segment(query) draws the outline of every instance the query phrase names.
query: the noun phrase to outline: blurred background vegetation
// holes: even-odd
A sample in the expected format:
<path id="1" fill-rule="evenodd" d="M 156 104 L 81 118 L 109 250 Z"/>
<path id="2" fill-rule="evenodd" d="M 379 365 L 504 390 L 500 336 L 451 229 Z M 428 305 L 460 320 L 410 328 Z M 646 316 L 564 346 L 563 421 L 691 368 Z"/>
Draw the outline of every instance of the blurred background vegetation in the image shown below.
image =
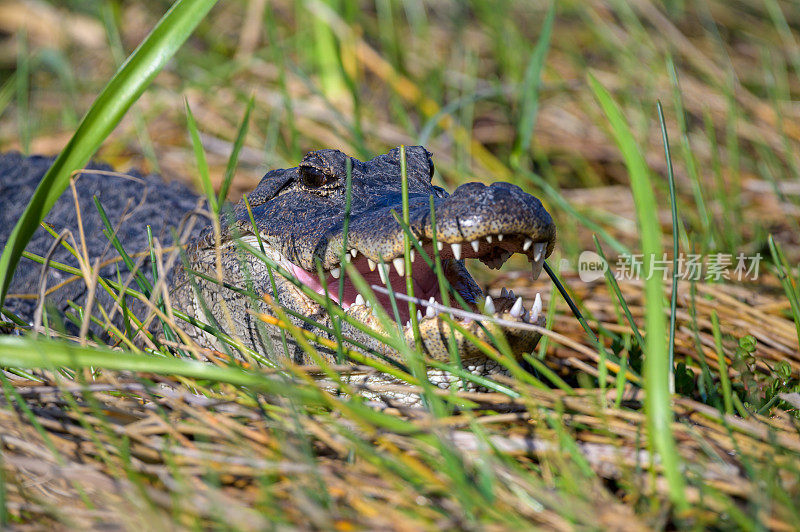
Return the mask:
<path id="1" fill-rule="evenodd" d="M 183 102 L 188 101 L 200 129 L 215 184 L 220 183 L 249 98 L 256 102 L 229 199 L 235 201 L 271 168 L 295 166 L 306 150 L 331 147 L 365 160 L 400 144 L 424 144 L 435 155 L 437 184 L 449 187 L 467 181 L 511 180 L 541 198 L 559 226 L 559 255 L 573 262 L 582 250 L 595 250 L 594 235 L 610 257 L 639 249 L 641 236 L 627 168 L 590 81 L 593 76 L 617 101 L 652 174 L 664 247 L 671 250 L 673 232 L 664 145 L 655 103 L 662 102 L 675 171 L 679 242 L 683 253 L 761 254 L 765 261 L 758 280 L 682 283 L 677 304 L 675 436 L 691 512 L 674 513 L 659 466 L 644 456 L 643 417 L 635 383 L 606 374 L 606 356 L 589 340 L 545 278 L 532 285 L 520 259 L 478 279 L 485 286 L 511 286 L 528 301 L 541 290 L 548 309 L 548 326 L 562 337 L 541 342 L 538 355 L 551 388 L 541 390 L 516 381 L 522 398 L 497 397 L 446 422 L 460 438 L 430 438 L 427 416 L 373 439 L 373 418 L 336 406 L 265 407 L 244 390 L 189 382 L 189 388 L 237 404 L 234 413 L 209 407 L 200 414 L 175 397 L 158 399 L 176 420 L 177 436 L 160 425 L 133 434 L 140 454 L 155 463 L 137 504 L 167 529 L 174 523 L 254 528 L 253 507 L 268 521 L 325 528 L 513 528 L 532 522 L 547 528 L 657 528 L 667 526 L 796 529 L 800 504 L 797 419 L 800 402 L 800 317 L 797 262 L 800 257 L 800 7 L 795 1 L 655 0 L 583 0 L 545 1 L 231 0 L 218 4 L 105 142 L 96 157 L 121 170 L 136 168 L 196 184 L 197 170 Z M 0 149 L 52 155 L 61 150 L 106 82 L 170 6 L 168 1 L 0 1 Z M 642 282 L 619 282 L 626 304 L 618 300 L 610 283 L 580 283 L 572 270 L 562 274 L 608 350 L 639 373 L 643 354 L 628 317 L 643 326 Z M 233 473 L 184 451 L 199 440 L 220 457 L 250 452 L 287 468 L 274 475 L 248 461 Z M 71 435 L 89 450 L 103 440 L 121 456 L 126 448 L 101 429 Z M 151 419 L 140 403 L 121 395 L 101 400 L 140 421 Z M 30 426 L 1 410 L 3 426 L 27 442 L 39 437 Z M 193 495 L 185 506 L 167 503 L 151 487 Z M 110 461 L 102 463 L 111 478 L 142 481 Z M 179 465 L 156 438 L 168 433 L 178 444 Z M 18 515 L 57 515 L 56 511 L 9 505 Z M 356 437 L 339 415 L 368 429 Z M 211 424 L 236 428 L 222 435 L 203 431 Z M 9 484 L 9 492 L 28 501 L 27 489 Z M 232 492 L 237 502 L 214 507 Z M 605 387 L 617 383 L 626 400 Z M 70 492 L 69 503 L 86 499 Z"/>

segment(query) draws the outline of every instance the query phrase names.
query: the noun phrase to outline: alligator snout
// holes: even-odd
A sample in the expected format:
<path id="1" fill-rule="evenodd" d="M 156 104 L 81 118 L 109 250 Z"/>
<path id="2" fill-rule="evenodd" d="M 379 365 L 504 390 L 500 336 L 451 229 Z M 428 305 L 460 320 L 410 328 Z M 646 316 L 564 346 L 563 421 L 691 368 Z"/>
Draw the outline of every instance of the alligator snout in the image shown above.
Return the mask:
<path id="1" fill-rule="evenodd" d="M 556 230 L 550 214 L 546 211 L 539 199 L 525 192 L 517 185 L 501 182 L 487 186 L 481 183 L 467 183 L 457 188 L 452 195 L 442 200 L 436 210 L 436 225 L 439 238 L 447 243 L 477 240 L 495 235 L 521 235 L 537 242 L 547 243 L 547 256 L 551 253 L 555 240 Z"/>
<path id="2" fill-rule="evenodd" d="M 449 244 L 455 258 L 465 257 L 479 259 L 491 268 L 499 268 L 514 252 L 524 253 L 534 265 L 534 272 L 540 272 L 544 258 L 552 253 L 556 235 L 556 229 L 551 217 L 538 198 L 526 193 L 518 186 L 502 182 L 486 186 L 480 183 L 468 183 L 457 188 L 452 195 L 442 200 L 436 210 L 436 230 L 439 241 Z M 428 225 L 426 236 L 430 237 L 432 232 Z"/>

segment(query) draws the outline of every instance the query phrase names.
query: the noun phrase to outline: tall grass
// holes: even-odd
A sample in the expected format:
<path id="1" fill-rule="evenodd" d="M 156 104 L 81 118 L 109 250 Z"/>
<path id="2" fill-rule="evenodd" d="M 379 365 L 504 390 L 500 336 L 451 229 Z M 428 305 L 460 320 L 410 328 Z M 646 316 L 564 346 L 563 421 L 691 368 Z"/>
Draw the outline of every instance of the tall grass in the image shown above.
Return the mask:
<path id="1" fill-rule="evenodd" d="M 547 270 L 561 283 L 531 282 L 516 256 L 496 275 L 468 263 L 484 290 L 512 287 L 530 305 L 537 290 L 545 297 L 547 326 L 536 353 L 511 353 L 503 339 L 475 343 L 487 357 L 506 366 L 511 377 L 479 378 L 460 367 L 460 354 L 451 342 L 450 361 L 429 361 L 404 340 L 391 313 L 376 309 L 383 331 L 371 331 L 269 259 L 261 241 L 237 243 L 241 258 L 267 263 L 271 285 L 282 276 L 332 316 L 330 328 L 255 292 L 252 276 L 243 287 L 221 286 L 247 299 L 254 321 L 281 329 L 280 344 L 259 351 L 228 332 L 231 324 L 186 316 L 152 293 L 157 279 L 98 278 L 96 287 L 120 303 L 124 324 L 110 323 L 99 302 L 94 313 L 72 302 L 64 318 L 79 327 L 89 320 L 113 338 L 114 350 L 90 333 L 76 343 L 47 309 L 55 340 L 24 335 L 27 325 L 4 308 L 5 327 L 23 335 L 0 337 L 4 406 L 0 411 L 0 522 L 25 525 L 248 529 L 307 527 L 326 529 L 604 528 L 791 529 L 798 520 L 800 436 L 796 430 L 800 337 L 796 189 L 798 43 L 800 19 L 788 3 L 775 0 L 741 9 L 726 3 L 638 2 L 460 3 L 315 1 L 229 3 L 207 18 L 214 1 L 177 1 L 106 85 L 147 16 L 158 20 L 160 3 L 81 7 L 111 41 L 111 54 L 88 74 L 84 66 L 104 54 L 72 45 L 49 60 L 34 29 L 19 34 L 16 68 L 0 85 L 0 143 L 36 150 L 70 127 L 69 109 L 53 109 L 52 93 L 93 104 L 40 186 L 0 257 L 0 293 L 4 297 L 20 255 L 41 264 L 47 259 L 21 250 L 75 170 L 97 153 L 118 165 L 161 167 L 167 175 L 195 176 L 216 224 L 226 201 L 251 187 L 267 168 L 294 166 L 309 149 L 335 147 L 364 159 L 397 145 L 426 144 L 436 159 L 435 184 L 451 189 L 462 182 L 508 180 L 541 197 L 558 223 L 560 263 L 548 257 Z M 765 262 L 757 279 L 677 282 L 675 265 L 671 294 L 656 275 L 644 280 L 618 279 L 610 268 L 603 279 L 584 284 L 571 267 L 580 252 L 593 247 L 610 266 L 621 256 L 642 253 L 644 273 L 670 242 L 677 253 L 761 253 Z M 405 257 L 413 250 L 436 271 L 445 304 L 464 306 L 449 289 L 437 248 L 428 257 L 409 231 L 406 203 L 396 218 L 405 231 Z M 425 364 L 492 393 L 439 390 L 426 380 Z M 371 372 L 395 379 L 381 392 L 362 395 L 353 377 Z M 198 349 L 182 332 L 190 324 L 219 339 L 220 352 Z M 398 355 L 390 359 L 341 332 L 347 323 Z M 162 325 L 159 333 L 148 331 L 129 303 L 146 301 Z M 349 263 L 343 271 L 369 300 L 375 306 L 375 294 Z M 106 222 L 106 231 L 119 262 L 133 262 Z M 130 121 L 121 118 L 169 61 Z M 425 400 L 410 407 L 393 401 L 397 392 L 421 393 Z M 308 367 L 290 363 L 290 342 L 316 363 Z M 50 262 L 73 283 L 85 275 L 78 267 Z M 444 317 L 443 330 L 466 332 L 458 321 Z M 196 273 L 195 285 L 218 283 L 214 275 Z M 336 364 L 323 357 L 322 349 L 337 353 Z M 679 146 L 671 155 L 667 132 Z M 69 27 L 73 10 L 60 11 Z"/>
<path id="2" fill-rule="evenodd" d="M 645 317 L 646 328 L 644 369 L 649 438 L 652 442 L 652 448 L 659 453 L 670 488 L 670 498 L 682 511 L 688 508 L 683 477 L 680 471 L 680 461 L 671 429 L 673 419 L 670 394 L 670 377 L 672 370 L 668 347 L 665 343 L 665 332 L 662 280 L 655 273 L 654 262 L 662 256 L 661 235 L 658 221 L 655 217 L 657 206 L 651 183 L 650 172 L 621 111 L 608 92 L 591 74 L 588 80 L 609 121 L 612 134 L 624 158 L 630 174 L 631 186 L 637 211 L 638 225 L 641 235 L 642 273 L 645 277 L 646 312 Z"/>

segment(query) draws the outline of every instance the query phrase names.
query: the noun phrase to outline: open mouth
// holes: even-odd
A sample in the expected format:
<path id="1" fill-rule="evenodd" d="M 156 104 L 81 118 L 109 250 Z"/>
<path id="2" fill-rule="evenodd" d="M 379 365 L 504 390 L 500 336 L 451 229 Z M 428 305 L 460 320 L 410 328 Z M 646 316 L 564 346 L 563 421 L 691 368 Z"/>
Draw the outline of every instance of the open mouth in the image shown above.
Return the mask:
<path id="1" fill-rule="evenodd" d="M 524 308 L 522 298 L 503 288 L 500 295 L 493 298 L 484 294 L 469 274 L 464 264 L 464 259 L 477 259 L 490 268 L 498 269 L 515 253 L 525 254 L 530 262 L 534 279 L 540 276 L 549 242 L 535 240 L 523 234 L 487 234 L 476 240 L 449 243 L 437 242 L 445 278 L 473 312 L 513 321 L 537 324 L 543 319 L 541 298 L 538 293 L 530 309 Z M 361 250 L 350 247 L 346 260 L 354 266 L 369 285 L 383 286 L 397 294 L 407 295 L 405 256 L 385 257 L 383 263 L 372 259 Z M 417 317 L 421 320 L 436 319 L 439 307 L 443 304 L 437 273 L 411 247 L 411 276 L 414 296 L 419 302 Z M 369 303 L 345 274 L 340 298 L 339 285 L 344 269 L 338 264 L 328 270 L 325 281 L 328 297 L 347 311 L 363 311 L 369 307 Z M 318 275 L 299 266 L 280 255 L 273 257 L 305 285 L 324 296 L 326 291 Z M 389 316 L 395 316 L 390 295 L 375 291 L 376 300 L 386 311 Z M 400 319 L 408 328 L 410 316 L 407 302 L 396 298 L 396 308 Z M 434 257 L 432 241 L 421 240 L 420 244 L 430 258 Z M 460 305 L 451 299 L 451 304 L 456 307 Z M 470 322 L 471 318 L 464 318 L 461 322 Z"/>

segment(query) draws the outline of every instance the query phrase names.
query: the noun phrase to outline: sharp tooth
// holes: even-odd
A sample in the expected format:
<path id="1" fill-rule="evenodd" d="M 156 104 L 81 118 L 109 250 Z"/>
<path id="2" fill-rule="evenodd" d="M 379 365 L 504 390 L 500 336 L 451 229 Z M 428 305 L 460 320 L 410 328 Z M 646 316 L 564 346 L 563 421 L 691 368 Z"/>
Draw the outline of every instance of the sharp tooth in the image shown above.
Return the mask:
<path id="1" fill-rule="evenodd" d="M 437 249 L 440 251 L 444 250 L 443 249 L 443 243 L 441 241 L 437 241 Z"/>
<path id="2" fill-rule="evenodd" d="M 527 251 L 531 246 L 533 244 L 533 240 L 530 238 L 526 238 L 523 245 L 523 251 Z"/>
<path id="3" fill-rule="evenodd" d="M 498 234 L 497 237 L 498 241 L 502 241 L 503 240 L 503 236 L 505 235 L 501 234 Z"/>
<path id="4" fill-rule="evenodd" d="M 393 260 L 393 265 L 399 276 L 404 276 L 404 259 L 403 257 L 399 257 L 394 259 Z"/>
<path id="5" fill-rule="evenodd" d="M 416 315 L 417 315 L 417 319 L 418 321 L 422 320 L 423 316 L 423 315 L 420 309 L 418 309 Z"/>
<path id="6" fill-rule="evenodd" d="M 408 320 L 405 325 L 406 330 L 411 328 L 411 322 L 412 321 Z"/>
<path id="7" fill-rule="evenodd" d="M 341 273 L 341 269 L 339 268 L 334 268 L 330 270 L 330 274 L 335 278 L 337 279 L 339 278 Z"/>
<path id="8" fill-rule="evenodd" d="M 484 311 L 485 314 L 494 314 L 495 312 L 495 307 L 492 298 L 488 295 L 487 295 L 485 300 Z"/>
<path id="9" fill-rule="evenodd" d="M 437 312 L 433 305 L 435 302 L 435 297 L 431 296 L 428 300 L 429 305 L 426 307 L 426 311 L 425 315 L 427 318 L 431 318 L 437 316 Z"/>
<path id="10" fill-rule="evenodd" d="M 492 243 L 493 239 L 492 235 L 487 235 L 485 238 L 488 243 Z"/>
<path id="11" fill-rule="evenodd" d="M 350 251 L 351 256 L 354 258 L 356 258 L 358 253 L 357 249 L 353 248 Z"/>
<path id="12" fill-rule="evenodd" d="M 470 243 L 473 249 L 476 253 L 480 250 L 479 249 L 480 244 L 478 240 L 474 240 L 470 242 Z"/>
<path id="13" fill-rule="evenodd" d="M 508 291 L 504 286 L 501 290 L 501 297 L 504 298 L 508 297 Z"/>
<path id="14" fill-rule="evenodd" d="M 368 259 L 368 264 L 370 271 L 374 271 L 376 266 L 376 263 L 370 259 Z"/>
<path id="15" fill-rule="evenodd" d="M 462 244 L 456 243 L 452 244 L 451 245 L 452 251 L 454 256 L 456 260 L 460 260 L 461 254 Z"/>
<path id="16" fill-rule="evenodd" d="M 384 264 L 379 264 L 378 266 L 378 270 L 380 277 L 381 280 L 384 285 L 386 284 L 387 274 L 386 270 L 387 266 Z"/>
<path id="17" fill-rule="evenodd" d="M 540 294 L 537 291 L 534 302 L 531 308 L 531 321 L 534 322 L 538 319 L 538 317 L 542 310 L 542 302 Z"/>
<path id="18" fill-rule="evenodd" d="M 413 263 L 415 260 L 415 251 L 416 250 L 412 249 L 410 251 L 410 261 Z"/>
<path id="19" fill-rule="evenodd" d="M 523 309 L 523 304 L 521 296 L 520 298 L 519 296 L 509 312 L 513 317 L 519 317 L 522 315 Z"/>
<path id="20" fill-rule="evenodd" d="M 427 318 L 432 318 L 436 316 L 436 311 L 433 306 L 427 306 L 425 314 L 426 319 Z"/>
<path id="21" fill-rule="evenodd" d="M 533 251 L 534 257 L 534 261 L 538 261 L 542 258 L 544 253 L 546 250 L 546 243 L 536 243 L 538 244 L 534 245 Z"/>
<path id="22" fill-rule="evenodd" d="M 352 260 L 352 259 L 351 255 L 347 254 L 346 253 L 345 258 L 346 262 L 350 263 Z"/>
<path id="23" fill-rule="evenodd" d="M 365 301 L 362 295 L 360 293 L 356 296 L 354 305 L 364 305 L 365 303 Z"/>
<path id="24" fill-rule="evenodd" d="M 540 260 L 531 262 L 532 274 L 534 280 L 537 280 L 539 277 L 543 267 L 544 259 L 543 256 Z"/>
<path id="25" fill-rule="evenodd" d="M 368 300 L 366 300 L 365 303 L 366 307 L 371 308 L 372 306 L 371 302 Z"/>
<path id="26" fill-rule="evenodd" d="M 512 299 L 516 299 L 516 296 L 513 290 L 509 290 L 508 293 L 508 298 Z"/>

